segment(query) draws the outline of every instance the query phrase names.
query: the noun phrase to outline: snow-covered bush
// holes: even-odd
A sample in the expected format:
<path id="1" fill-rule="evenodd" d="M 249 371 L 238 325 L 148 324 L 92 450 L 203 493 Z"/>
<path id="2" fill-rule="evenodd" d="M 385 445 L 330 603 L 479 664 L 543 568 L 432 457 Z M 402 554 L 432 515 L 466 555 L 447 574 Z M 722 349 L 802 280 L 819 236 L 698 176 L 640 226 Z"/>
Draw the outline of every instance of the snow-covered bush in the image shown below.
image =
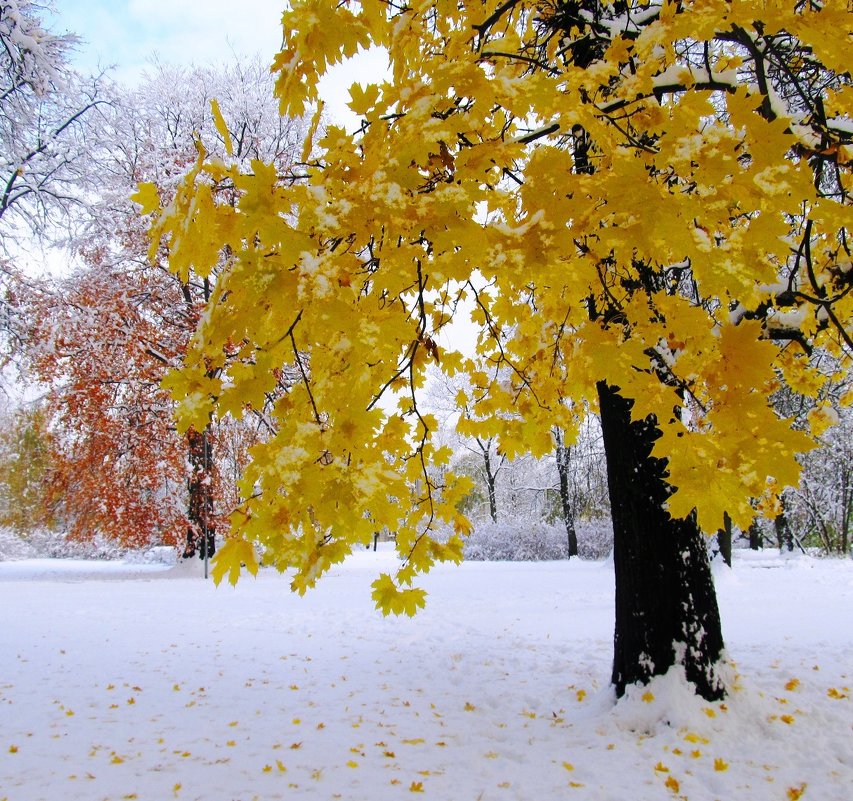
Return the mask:
<path id="1" fill-rule="evenodd" d="M 576 527 L 578 542 L 578 551 L 581 558 L 593 560 L 604 560 L 611 554 L 613 547 L 613 528 L 609 516 L 577 522 Z"/>
<path id="2" fill-rule="evenodd" d="M 550 524 L 543 521 L 501 521 L 497 523 L 483 521 L 475 525 L 474 530 L 465 540 L 464 553 L 466 559 L 477 561 L 537 561 L 566 559 L 568 550 L 566 528 L 560 524 Z M 582 558 L 603 559 L 608 555 L 612 547 L 612 528 L 608 519 L 592 521 L 581 521 L 576 525 L 579 554 Z"/>
<path id="3" fill-rule="evenodd" d="M 124 554 L 124 561 L 133 563 L 175 565 L 178 560 L 178 549 L 173 546 L 152 546 L 152 548 L 130 551 Z"/>
<path id="4" fill-rule="evenodd" d="M 8 561 L 35 557 L 35 551 L 31 544 L 14 530 L 8 527 L 2 527 L 0 530 L 0 561 Z"/>
<path id="5" fill-rule="evenodd" d="M 127 550 L 119 546 L 114 542 L 98 535 L 84 542 L 71 539 L 63 532 L 42 528 L 36 529 L 24 535 L 19 534 L 10 528 L 1 528 L 0 533 L 0 561 L 30 558 L 123 559 L 127 554 Z"/>

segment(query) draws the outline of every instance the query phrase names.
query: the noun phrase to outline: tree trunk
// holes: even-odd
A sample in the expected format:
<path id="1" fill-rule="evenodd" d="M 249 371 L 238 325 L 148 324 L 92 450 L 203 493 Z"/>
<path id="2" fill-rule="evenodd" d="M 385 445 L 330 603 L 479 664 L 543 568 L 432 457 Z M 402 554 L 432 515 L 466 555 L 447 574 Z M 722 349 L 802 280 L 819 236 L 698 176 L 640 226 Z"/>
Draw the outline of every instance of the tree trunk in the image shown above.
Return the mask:
<path id="1" fill-rule="evenodd" d="M 732 567 L 732 522 L 727 512 L 724 516 L 724 527 L 718 531 L 717 536 L 719 551 L 725 563 L 728 567 Z"/>
<path id="2" fill-rule="evenodd" d="M 565 446 L 562 432 L 558 428 L 555 433 L 557 442 L 556 453 L 556 461 L 559 477 L 561 506 L 567 533 L 568 557 L 577 556 L 578 552 L 577 536 L 574 521 L 574 510 L 570 493 L 570 449 Z"/>
<path id="3" fill-rule="evenodd" d="M 763 546 L 763 539 L 760 526 L 757 521 L 753 521 L 748 531 L 749 541 L 749 546 L 751 550 L 761 550 Z"/>
<path id="4" fill-rule="evenodd" d="M 486 481 L 490 516 L 494 524 L 498 522 L 496 495 L 496 473 L 492 471 L 491 459 L 489 451 L 490 445 L 490 440 L 484 445 L 478 442 L 482 450 L 484 462 L 484 470 Z"/>
<path id="5" fill-rule="evenodd" d="M 781 552 L 787 547 L 788 552 L 792 552 L 794 548 L 793 536 L 786 516 L 784 494 L 780 498 L 782 510 L 780 514 L 774 519 L 774 529 L 776 534 L 778 547 Z"/>
<path id="6" fill-rule="evenodd" d="M 841 499 L 840 542 L 839 553 L 847 555 L 850 545 L 850 532 L 851 518 L 853 518 L 853 471 L 846 465 L 841 472 L 841 484 L 842 488 Z"/>
<path id="7" fill-rule="evenodd" d="M 188 482 L 188 517 L 187 540 L 182 558 L 190 558 L 198 554 L 200 558 L 211 557 L 215 551 L 215 528 L 213 514 L 212 462 L 212 446 L 207 430 L 200 433 L 191 428 L 187 434 L 188 453 L 191 470 Z"/>
<path id="8" fill-rule="evenodd" d="M 720 620 L 706 546 L 693 516 L 683 520 L 672 519 L 663 507 L 672 490 L 666 482 L 666 461 L 650 457 L 653 442 L 661 435 L 653 418 L 632 422 L 629 414 L 634 402 L 619 395 L 617 389 L 600 382 L 598 390 L 614 531 L 614 554 L 616 593 L 616 612 L 612 682 L 619 697 L 633 683 L 647 684 L 654 676 L 666 674 L 676 663 L 683 668 L 687 680 L 693 685 L 697 694 L 708 700 L 718 700 L 726 694 L 719 670 L 723 646 Z"/>

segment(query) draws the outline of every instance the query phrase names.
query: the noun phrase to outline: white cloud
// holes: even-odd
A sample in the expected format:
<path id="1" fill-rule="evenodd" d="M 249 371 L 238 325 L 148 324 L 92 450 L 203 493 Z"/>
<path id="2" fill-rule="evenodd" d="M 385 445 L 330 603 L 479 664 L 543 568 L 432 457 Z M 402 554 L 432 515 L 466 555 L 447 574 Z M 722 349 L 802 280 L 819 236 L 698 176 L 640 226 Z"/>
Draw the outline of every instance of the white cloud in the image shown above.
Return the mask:
<path id="1" fill-rule="evenodd" d="M 258 53 L 262 58 L 271 61 L 281 42 L 280 22 L 283 5 L 269 0 L 242 0 L 238 5 L 230 0 L 74 0 L 61 0 L 51 27 L 60 31 L 72 31 L 85 40 L 78 51 L 77 64 L 81 69 L 90 70 L 115 65 L 117 79 L 129 82 L 137 80 L 154 54 L 165 62 L 201 64 L 223 62 L 230 59 L 232 50 L 243 55 Z"/>
<path id="2" fill-rule="evenodd" d="M 178 64 L 210 64 L 230 61 L 233 52 L 239 55 L 259 55 L 263 60 L 271 63 L 281 44 L 281 16 L 285 6 L 283 0 L 176 0 L 58 0 L 56 15 L 49 26 L 55 31 L 75 33 L 83 39 L 75 62 L 82 71 L 94 72 L 101 68 L 114 67 L 113 77 L 120 82 L 131 83 L 138 81 L 155 54 L 160 61 Z M 358 120 L 345 106 L 349 99 L 349 87 L 355 80 L 363 84 L 381 79 L 387 72 L 387 60 L 382 52 L 374 50 L 332 69 L 320 86 L 330 115 L 348 128 L 358 126 Z"/>

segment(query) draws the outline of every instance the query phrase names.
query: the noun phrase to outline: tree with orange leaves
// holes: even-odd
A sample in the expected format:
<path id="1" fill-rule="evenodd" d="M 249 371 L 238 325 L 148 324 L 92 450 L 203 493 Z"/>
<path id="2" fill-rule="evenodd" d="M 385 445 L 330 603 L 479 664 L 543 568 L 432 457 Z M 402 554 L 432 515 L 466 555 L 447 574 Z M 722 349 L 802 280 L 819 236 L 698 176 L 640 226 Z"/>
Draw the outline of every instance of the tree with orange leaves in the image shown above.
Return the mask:
<path id="1" fill-rule="evenodd" d="M 167 249 L 149 262 L 145 225 L 129 198 L 137 181 L 150 179 L 167 198 L 183 174 L 199 157 L 197 138 L 202 133 L 211 153 L 245 169 L 255 158 L 271 159 L 284 168 L 301 139 L 299 123 L 282 122 L 272 95 L 272 78 L 258 61 L 219 70 L 195 69 L 190 72 L 161 66 L 135 93 L 115 99 L 97 122 L 97 143 L 92 158 L 90 187 L 96 198 L 83 236 L 75 243 L 79 262 L 67 277 L 33 280 L 18 276 L 7 297 L 21 339 L 17 350 L 26 373 L 45 386 L 45 407 L 53 437 L 56 468 L 49 486 L 72 536 L 85 538 L 97 532 L 128 546 L 139 546 L 154 541 L 181 545 L 184 556 L 213 551 L 215 532 L 238 499 L 233 478 L 246 460 L 246 448 L 274 423 L 259 410 L 249 425 L 228 420 L 178 433 L 172 420 L 173 401 L 160 386 L 169 369 L 179 366 L 215 283 L 215 275 L 178 277 L 166 270 Z M 216 138 L 221 127 L 229 132 L 229 149 L 216 153 Z M 233 185 L 213 189 L 224 203 L 235 194 Z"/>

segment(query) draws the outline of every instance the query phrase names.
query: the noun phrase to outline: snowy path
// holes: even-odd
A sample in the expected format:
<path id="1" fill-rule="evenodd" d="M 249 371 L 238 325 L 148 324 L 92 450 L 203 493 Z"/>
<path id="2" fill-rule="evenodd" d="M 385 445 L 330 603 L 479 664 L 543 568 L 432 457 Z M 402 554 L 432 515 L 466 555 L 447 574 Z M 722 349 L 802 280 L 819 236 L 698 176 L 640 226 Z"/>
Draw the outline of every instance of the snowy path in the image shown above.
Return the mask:
<path id="1" fill-rule="evenodd" d="M 850 801 L 853 789 L 853 562 L 745 556 L 732 572 L 716 571 L 728 650 L 737 663 L 741 688 L 723 706 L 698 703 L 673 676 L 613 707 L 608 688 L 613 602 L 611 565 L 598 563 L 470 564 L 436 570 L 425 583 L 430 592 L 427 609 L 413 620 L 385 619 L 372 609 L 368 585 L 379 571 L 393 566 L 391 554 L 364 552 L 352 557 L 303 599 L 290 595 L 286 580 L 271 572 L 217 589 L 183 567 L 169 571 L 150 566 L 36 562 L 0 562 L 0 801 L 75 799 L 194 799 L 240 801 L 301 798 L 381 801 L 426 796 L 443 801 L 503 799 L 613 801 L 687 798 L 693 801 L 720 799 Z"/>

